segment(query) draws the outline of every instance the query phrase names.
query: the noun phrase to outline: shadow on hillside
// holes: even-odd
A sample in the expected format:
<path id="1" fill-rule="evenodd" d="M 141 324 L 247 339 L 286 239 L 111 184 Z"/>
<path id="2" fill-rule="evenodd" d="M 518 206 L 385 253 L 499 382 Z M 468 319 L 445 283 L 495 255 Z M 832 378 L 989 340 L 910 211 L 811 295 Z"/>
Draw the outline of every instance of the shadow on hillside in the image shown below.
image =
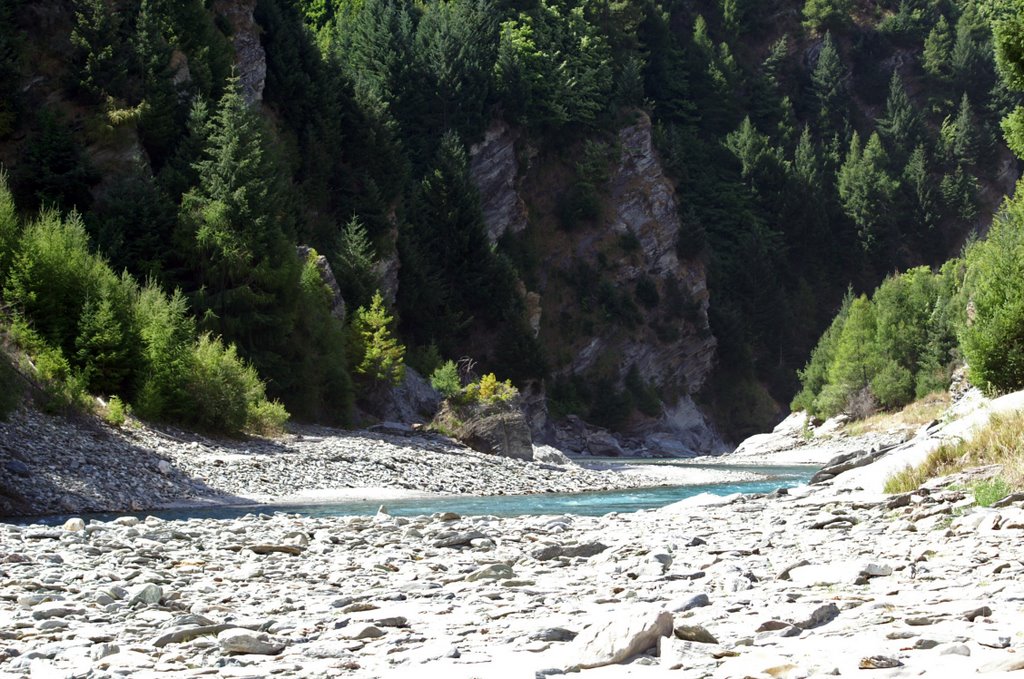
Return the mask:
<path id="1" fill-rule="evenodd" d="M 194 478 L 175 466 L 173 460 L 159 452 L 163 438 L 187 444 L 192 441 L 153 428 L 149 437 L 155 445 L 151 447 L 140 441 L 146 434 L 113 430 L 95 418 L 81 416 L 65 417 L 48 415 L 24 406 L 6 422 L 0 422 L 0 519 L 75 513 L 108 512 L 137 512 L 172 503 L 219 504 L 237 504 L 251 502 L 245 498 L 219 491 L 200 478 Z M 247 442 L 238 441 L 232 443 L 241 453 Z M 210 441 L 197 436 L 196 441 Z"/>

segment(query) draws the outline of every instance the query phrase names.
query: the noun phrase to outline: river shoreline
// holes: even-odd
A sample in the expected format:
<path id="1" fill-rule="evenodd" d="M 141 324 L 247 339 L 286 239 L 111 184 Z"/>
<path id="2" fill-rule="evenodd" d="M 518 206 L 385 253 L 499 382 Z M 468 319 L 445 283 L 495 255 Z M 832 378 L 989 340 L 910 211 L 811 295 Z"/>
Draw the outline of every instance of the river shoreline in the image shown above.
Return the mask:
<path id="1" fill-rule="evenodd" d="M 527 462 L 481 454 L 442 436 L 413 432 L 405 434 L 299 426 L 280 439 L 225 440 L 139 424 L 116 430 L 95 419 L 66 419 L 23 408 L 0 426 L 0 515 L 14 518 L 106 512 L 143 512 L 147 510 L 221 506 L 279 506 L 359 500 L 383 502 L 420 497 L 481 496 L 582 492 L 741 482 L 758 477 L 745 470 L 679 468 L 668 465 L 629 464 L 626 460 L 599 465 L 586 458 L 570 460 L 547 448 L 545 452 L 555 462 Z"/>

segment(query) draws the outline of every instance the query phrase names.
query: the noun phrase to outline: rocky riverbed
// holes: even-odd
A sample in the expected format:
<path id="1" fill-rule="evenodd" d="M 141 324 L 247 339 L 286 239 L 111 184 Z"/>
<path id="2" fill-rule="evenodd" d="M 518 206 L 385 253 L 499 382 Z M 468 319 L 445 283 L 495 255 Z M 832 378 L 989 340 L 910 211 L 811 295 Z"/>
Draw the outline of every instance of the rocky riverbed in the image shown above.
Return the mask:
<path id="1" fill-rule="evenodd" d="M 1024 668 L 1024 511 L 1018 505 L 980 510 L 961 492 L 943 491 L 853 503 L 806 488 L 802 493 L 761 498 L 692 499 L 660 510 L 601 517 L 560 516 L 507 518 L 457 516 L 312 518 L 265 513 L 232 520 L 168 521 L 127 517 L 109 522 L 70 520 L 62 527 L 0 525 L 0 676 L 65 677 L 538 677 L 584 668 L 587 676 L 786 677 L 871 675 L 955 677 Z"/>
<path id="2" fill-rule="evenodd" d="M 389 426 L 373 432 L 298 426 L 280 439 L 251 439 L 243 441 L 212 439 L 168 428 L 157 429 L 137 423 L 116 430 L 95 419 L 68 420 L 24 407 L 0 425 L 0 516 L 109 511 L 139 511 L 159 507 L 233 503 L 329 501 L 351 499 L 385 499 L 401 495 L 444 494 L 492 495 L 601 490 L 748 480 L 756 476 L 743 472 L 637 467 L 615 470 L 592 470 L 574 463 L 557 451 L 543 446 L 535 449 L 535 461 L 515 460 L 479 453 L 442 436 Z"/>

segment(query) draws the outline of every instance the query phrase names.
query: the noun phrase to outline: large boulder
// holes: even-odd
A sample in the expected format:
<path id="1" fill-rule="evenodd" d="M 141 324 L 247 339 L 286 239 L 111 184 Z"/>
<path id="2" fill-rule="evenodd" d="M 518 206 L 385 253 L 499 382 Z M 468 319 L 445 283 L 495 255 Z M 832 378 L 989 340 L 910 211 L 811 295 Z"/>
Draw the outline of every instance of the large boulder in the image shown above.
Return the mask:
<path id="1" fill-rule="evenodd" d="M 451 436 L 469 447 L 483 453 L 530 461 L 535 458 L 530 427 L 525 415 L 512 404 L 483 404 L 455 405 L 445 401 L 433 422 L 432 427 Z"/>
<path id="2" fill-rule="evenodd" d="M 583 630 L 575 639 L 571 650 L 573 667 L 586 669 L 624 662 L 635 656 L 657 647 L 660 638 L 672 636 L 674 623 L 672 614 L 664 610 L 650 609 L 640 609 L 633 611 L 620 612 L 604 620 L 595 622 Z"/>
<path id="3" fill-rule="evenodd" d="M 429 422 L 438 410 L 442 399 L 440 395 L 427 380 L 410 366 L 406 366 L 405 373 L 402 382 L 383 393 L 373 406 L 373 414 L 383 420 L 406 423 L 415 422 Z"/>

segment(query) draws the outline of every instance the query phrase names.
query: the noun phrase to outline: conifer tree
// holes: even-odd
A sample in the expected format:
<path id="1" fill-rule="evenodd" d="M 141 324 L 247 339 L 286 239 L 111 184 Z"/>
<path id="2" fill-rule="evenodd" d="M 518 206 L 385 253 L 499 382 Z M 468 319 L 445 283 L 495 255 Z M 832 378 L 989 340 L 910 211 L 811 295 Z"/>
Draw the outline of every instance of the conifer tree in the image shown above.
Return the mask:
<path id="1" fill-rule="evenodd" d="M 952 168 L 958 165 L 970 166 L 975 164 L 981 156 L 986 146 L 975 119 L 969 99 L 966 92 L 961 99 L 960 105 L 954 117 L 948 117 L 943 123 L 940 132 L 940 142 L 947 161 Z"/>
<path id="2" fill-rule="evenodd" d="M 379 291 L 375 292 L 368 307 L 359 307 L 353 315 L 352 328 L 355 338 L 353 358 L 356 372 L 373 384 L 400 384 L 404 378 L 405 367 L 404 362 L 405 347 L 397 341 L 393 333 L 393 317 L 384 306 L 383 299 Z"/>
<path id="3" fill-rule="evenodd" d="M 841 388 L 847 398 L 868 387 L 880 367 L 880 359 L 876 344 L 876 317 L 874 308 L 867 296 L 862 295 L 853 301 L 836 345 L 833 359 L 829 367 L 828 380 L 830 384 Z"/>
<path id="4" fill-rule="evenodd" d="M 921 58 L 922 67 L 930 76 L 940 82 L 946 82 L 952 77 L 953 67 L 952 61 L 953 33 L 945 16 L 940 15 L 925 41 Z"/>
<path id="5" fill-rule="evenodd" d="M 878 130 L 891 149 L 893 163 L 902 164 L 910 152 L 921 140 L 922 128 L 920 119 L 906 92 L 898 72 L 893 70 L 884 116 L 878 120 Z"/>
<path id="6" fill-rule="evenodd" d="M 891 217 L 892 200 L 898 183 L 887 172 L 888 160 L 877 133 L 873 133 L 862 150 L 858 133 L 854 133 L 846 159 L 838 173 L 838 189 L 844 210 L 857 227 L 859 241 L 864 251 L 870 251 L 879 246 L 886 233 Z"/>
<path id="7" fill-rule="evenodd" d="M 285 235 L 292 228 L 280 181 L 282 169 L 274 166 L 265 149 L 261 122 L 254 111 L 246 107 L 236 80 L 227 88 L 210 123 L 207 149 L 194 165 L 199 184 L 182 198 L 181 212 L 183 226 L 195 249 L 195 305 L 205 314 L 204 326 L 222 335 L 227 342 L 237 344 L 243 356 L 254 363 L 267 377 L 281 379 L 288 373 L 283 364 L 286 341 L 294 322 L 294 299 L 299 273 L 299 263 Z"/>
<path id="8" fill-rule="evenodd" d="M 845 139 L 848 133 L 849 97 L 846 87 L 847 70 L 843 63 L 831 34 L 826 32 L 811 78 L 813 95 L 817 105 L 818 126 L 822 137 L 828 138 L 835 134 Z"/>

